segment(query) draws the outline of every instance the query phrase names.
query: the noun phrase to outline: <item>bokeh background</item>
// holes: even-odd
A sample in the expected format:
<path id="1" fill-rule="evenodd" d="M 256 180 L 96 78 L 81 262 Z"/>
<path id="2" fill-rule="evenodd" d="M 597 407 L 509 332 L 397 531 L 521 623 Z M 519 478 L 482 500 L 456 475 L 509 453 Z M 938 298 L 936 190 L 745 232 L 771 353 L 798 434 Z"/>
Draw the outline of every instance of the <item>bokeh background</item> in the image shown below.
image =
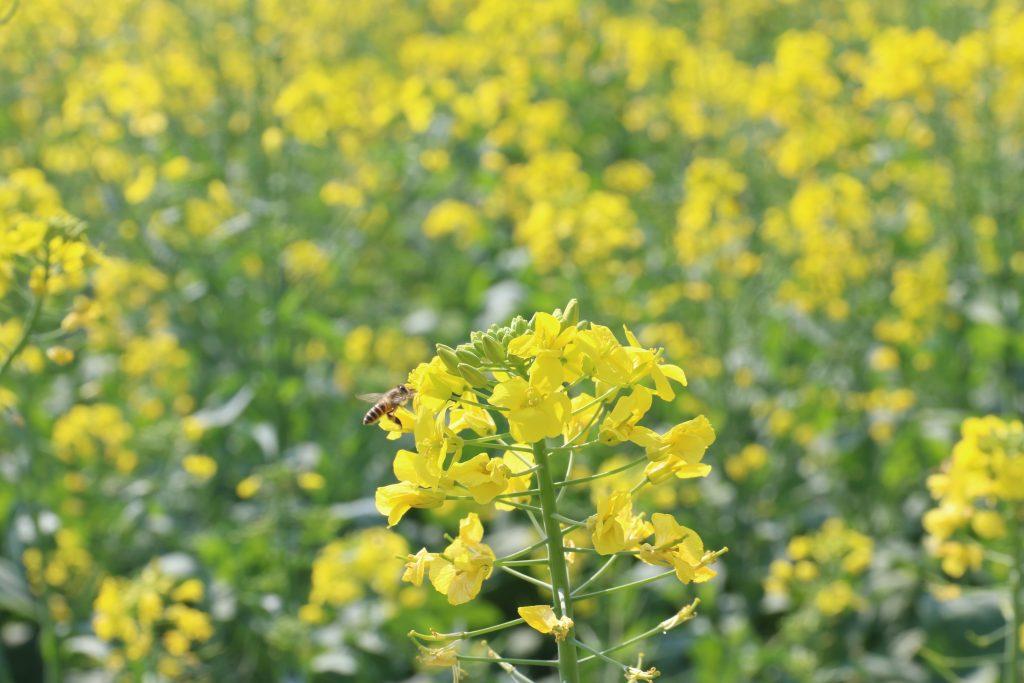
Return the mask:
<path id="1" fill-rule="evenodd" d="M 729 545 L 717 580 L 698 588 L 668 585 L 625 595 L 589 617 L 588 628 L 612 640 L 700 595 L 701 617 L 643 648 L 669 681 L 995 681 L 1002 644 L 982 635 L 1001 627 L 1005 567 L 973 566 L 955 586 L 923 543 L 922 515 L 932 504 L 925 481 L 949 454 L 964 417 L 1021 414 L 1024 404 L 1024 223 L 1019 199 L 1024 161 L 1024 4 L 1006 0 L 544 0 L 24 0 L 0 4 L 0 180 L 0 350 L 13 348 L 31 315 L 31 274 L 12 228 L 20 218 L 68 213 L 86 223 L 89 248 L 80 272 L 45 301 L 33 335 L 0 384 L 0 594 L 1 678 L 19 681 L 109 680 L 372 681 L 444 680 L 415 670 L 408 629 L 483 627 L 537 597 L 497 574 L 473 604 L 454 609 L 430 589 L 399 584 L 402 554 L 439 541 L 465 508 L 412 513 L 391 532 L 371 503 L 375 487 L 390 480 L 394 443 L 359 422 L 366 407 L 353 396 L 394 386 L 439 343 L 458 344 L 472 330 L 579 298 L 584 317 L 616 327 L 623 322 L 687 371 L 691 386 L 657 416 L 667 424 L 705 412 L 718 431 L 708 479 L 659 488 L 648 507 L 676 512 L 714 547 Z M 518 633 L 504 643 L 510 654 L 545 651 L 538 635 Z M 505 524 L 499 541 L 530 540 L 530 527 Z M 129 614 L 138 634 L 113 638 L 111 624 Z M 623 454 L 608 448 L 588 466 L 607 467 Z M 588 680 L 620 681 L 621 673 L 594 667 Z"/>

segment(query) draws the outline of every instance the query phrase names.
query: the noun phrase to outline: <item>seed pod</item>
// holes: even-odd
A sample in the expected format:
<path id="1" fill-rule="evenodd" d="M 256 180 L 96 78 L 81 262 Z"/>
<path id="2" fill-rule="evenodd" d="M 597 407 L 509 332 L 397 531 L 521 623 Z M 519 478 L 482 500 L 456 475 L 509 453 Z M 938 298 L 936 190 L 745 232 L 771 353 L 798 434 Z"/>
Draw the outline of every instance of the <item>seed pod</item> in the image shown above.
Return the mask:
<path id="1" fill-rule="evenodd" d="M 482 387 L 488 385 L 488 379 L 481 371 L 474 367 L 461 362 L 458 366 L 458 371 L 461 376 L 474 387 Z"/>
<path id="2" fill-rule="evenodd" d="M 461 363 L 467 364 L 473 367 L 478 367 L 481 363 L 481 358 L 467 345 L 460 345 L 455 351 L 456 356 Z"/>
<path id="3" fill-rule="evenodd" d="M 436 346 L 437 354 L 449 371 L 457 374 L 458 372 L 459 359 L 454 350 L 454 349 L 443 344 L 437 344 Z"/>
<path id="4" fill-rule="evenodd" d="M 574 298 L 569 301 L 564 310 L 561 316 L 561 320 L 565 326 L 571 326 L 576 324 L 579 320 L 580 313 L 578 301 Z"/>
<path id="5" fill-rule="evenodd" d="M 482 341 L 484 356 L 493 362 L 499 363 L 505 360 L 506 354 L 506 350 L 503 345 L 499 343 L 497 339 L 489 334 L 483 336 Z"/>

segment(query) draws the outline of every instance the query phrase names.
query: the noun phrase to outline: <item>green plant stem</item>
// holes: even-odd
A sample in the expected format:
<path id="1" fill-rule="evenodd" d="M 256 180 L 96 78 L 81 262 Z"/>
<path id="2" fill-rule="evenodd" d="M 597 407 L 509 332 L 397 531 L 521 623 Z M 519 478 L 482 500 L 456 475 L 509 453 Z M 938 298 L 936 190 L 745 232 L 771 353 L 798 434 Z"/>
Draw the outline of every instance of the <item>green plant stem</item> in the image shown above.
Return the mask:
<path id="1" fill-rule="evenodd" d="M 554 485 L 557 488 L 576 485 L 585 483 L 614 475 L 630 469 L 648 460 L 646 456 L 641 456 L 626 464 L 608 471 L 602 472 L 596 474 L 565 481 L 555 482 Z"/>
<path id="2" fill-rule="evenodd" d="M 581 591 L 599 578 L 614 564 L 617 559 L 618 555 L 612 555 L 588 578 L 576 587 L 576 592 Z"/>
<path id="3" fill-rule="evenodd" d="M 461 661 L 476 662 L 499 663 L 506 663 L 515 665 L 532 666 L 545 666 L 554 667 L 559 666 L 559 662 L 552 660 L 526 659 L 497 657 L 485 657 L 461 655 L 456 656 Z"/>
<path id="4" fill-rule="evenodd" d="M 499 569 L 522 580 L 548 591 L 554 592 L 551 585 L 539 579 L 522 573 L 507 566 L 508 565 L 494 565 Z"/>
<path id="5" fill-rule="evenodd" d="M 15 359 L 27 345 L 30 337 L 40 318 L 48 289 L 48 279 L 50 260 L 48 247 L 43 265 L 45 269 L 42 285 L 42 291 L 36 296 L 21 335 L 0 366 L 0 380 L 5 375 Z"/>
<path id="6" fill-rule="evenodd" d="M 663 631 L 659 625 L 632 638 L 605 649 L 601 651 L 600 655 L 606 655 L 610 653 L 621 649 L 655 635 Z M 581 658 L 580 663 L 584 663 L 595 658 L 595 655 L 591 655 Z"/>
<path id="7" fill-rule="evenodd" d="M 464 639 L 487 634 L 515 626 L 524 623 L 524 619 L 518 618 L 512 620 L 500 623 L 489 627 L 468 631 L 445 633 L 422 634 L 415 631 L 410 631 L 409 636 L 421 640 L 436 642 L 440 641 Z"/>
<path id="8" fill-rule="evenodd" d="M 590 652 L 592 657 L 597 657 L 602 659 L 609 663 L 614 665 L 623 670 L 627 669 L 628 665 L 625 664 L 605 655 L 605 653 L 597 650 L 588 646 L 577 639 L 573 639 L 574 644 L 585 651 Z"/>
<path id="9" fill-rule="evenodd" d="M 1020 682 L 1021 658 L 1021 627 L 1024 622 L 1024 597 L 1022 597 L 1022 572 L 1024 572 L 1024 541 L 1021 527 L 1019 506 L 1012 506 L 1011 511 L 1012 520 L 1011 533 L 1011 540 L 1013 547 L 1013 557 L 1014 561 L 1009 573 L 1010 591 L 1010 620 L 1011 628 L 1006 638 L 1007 660 L 1006 683 L 1016 683 Z"/>
<path id="10" fill-rule="evenodd" d="M 675 570 L 670 570 L 653 576 L 601 590 L 572 596 L 577 601 L 583 600 L 647 584 L 675 574 Z"/>
<path id="11" fill-rule="evenodd" d="M 534 457 L 539 468 L 537 474 L 543 520 L 547 537 L 549 565 L 553 598 L 553 609 L 557 617 L 567 616 L 571 619 L 573 615 L 571 589 L 567 568 L 563 551 L 563 531 L 556 517 L 557 511 L 556 490 L 553 481 L 546 443 L 543 439 L 534 445 Z M 576 645 L 571 641 L 574 636 L 574 629 L 570 629 L 567 639 L 558 643 L 558 657 L 559 679 L 562 683 L 579 683 L 578 654 Z"/>

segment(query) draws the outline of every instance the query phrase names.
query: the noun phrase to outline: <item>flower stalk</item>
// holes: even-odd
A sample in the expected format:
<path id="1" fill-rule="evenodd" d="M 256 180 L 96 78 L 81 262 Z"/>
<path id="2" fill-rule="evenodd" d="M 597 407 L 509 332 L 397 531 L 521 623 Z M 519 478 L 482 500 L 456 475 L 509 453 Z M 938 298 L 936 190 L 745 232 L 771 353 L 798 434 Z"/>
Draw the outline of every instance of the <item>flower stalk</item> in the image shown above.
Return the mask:
<path id="1" fill-rule="evenodd" d="M 547 540 L 549 566 L 553 596 L 551 604 L 557 617 L 573 618 L 571 587 L 563 549 L 563 532 L 558 519 L 558 506 L 545 439 L 533 444 L 534 456 L 539 467 L 537 475 L 542 514 Z M 574 628 L 570 627 L 568 639 L 558 643 L 559 674 L 561 683 L 579 683 L 578 655 L 576 646 L 573 641 Z"/>

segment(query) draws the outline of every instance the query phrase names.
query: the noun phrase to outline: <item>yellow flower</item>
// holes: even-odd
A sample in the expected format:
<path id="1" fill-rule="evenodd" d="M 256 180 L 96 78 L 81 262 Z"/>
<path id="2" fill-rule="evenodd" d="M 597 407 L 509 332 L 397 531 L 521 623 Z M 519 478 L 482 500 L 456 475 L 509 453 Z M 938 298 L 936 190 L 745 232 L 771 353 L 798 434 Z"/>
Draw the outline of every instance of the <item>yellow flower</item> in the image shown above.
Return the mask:
<path id="1" fill-rule="evenodd" d="M 486 408 L 476 405 L 457 401 L 451 410 L 448 427 L 452 432 L 457 433 L 467 429 L 471 430 L 480 436 L 496 433 L 496 426 L 493 418 Z M 460 398 L 469 401 L 476 401 L 475 394 L 471 392 L 464 392 Z"/>
<path id="2" fill-rule="evenodd" d="M 577 330 L 574 326 L 568 326 L 563 330 L 561 321 L 549 313 L 539 312 L 534 316 L 533 325 L 533 330 L 525 333 L 511 340 L 508 345 L 508 354 L 524 358 L 532 358 L 545 353 L 554 353 L 555 357 L 560 357 L 564 349 L 575 337 Z"/>
<path id="3" fill-rule="evenodd" d="M 236 493 L 239 498 L 246 499 L 253 498 L 260 489 L 262 485 L 262 478 L 258 475 L 250 475 L 239 482 L 236 487 Z"/>
<path id="4" fill-rule="evenodd" d="M 647 455 L 652 461 L 645 470 L 645 474 L 652 483 L 658 483 L 672 474 L 681 479 L 706 476 L 712 468 L 700 462 L 709 446 L 713 443 L 716 437 L 714 430 L 705 416 L 701 416 L 675 426 L 662 436 L 645 427 L 636 427 L 631 437 L 634 442 L 644 446 Z"/>
<path id="5" fill-rule="evenodd" d="M 313 491 L 322 489 L 326 484 L 326 479 L 320 474 L 316 472 L 300 472 L 297 477 L 297 482 L 300 488 L 307 491 Z"/>
<path id="6" fill-rule="evenodd" d="M 683 386 L 687 386 L 687 380 L 684 372 L 679 366 L 671 364 L 662 364 L 658 356 L 653 350 L 643 348 L 630 330 L 625 327 L 625 333 L 630 344 L 625 350 L 632 363 L 631 381 L 635 382 L 648 376 L 653 380 L 655 387 L 654 393 L 664 401 L 672 401 L 675 397 L 675 393 L 668 380 L 671 379 Z"/>
<path id="7" fill-rule="evenodd" d="M 602 421 L 599 433 L 599 440 L 606 445 L 614 445 L 632 439 L 634 435 L 634 429 L 652 405 L 652 391 L 642 386 L 635 386 L 630 395 L 619 398 L 615 405 L 606 418 Z"/>
<path id="8" fill-rule="evenodd" d="M 422 488 L 413 483 L 403 481 L 399 483 L 378 488 L 375 495 L 375 506 L 380 513 L 388 517 L 388 526 L 391 527 L 397 524 L 408 511 L 413 508 L 419 508 L 426 509 L 440 507 L 444 502 L 446 495 L 444 491 Z"/>
<path id="9" fill-rule="evenodd" d="M 439 357 L 435 356 L 427 363 L 421 363 L 409 373 L 408 383 L 416 392 L 416 405 L 429 407 L 432 411 L 439 411 L 454 394 L 461 395 L 470 388 L 468 382 L 460 376 L 450 373 Z"/>
<path id="10" fill-rule="evenodd" d="M 428 552 L 425 548 L 421 548 L 415 555 L 409 555 L 401 579 L 416 586 L 420 586 L 432 563 L 438 560 L 435 554 Z"/>
<path id="11" fill-rule="evenodd" d="M 528 471 L 536 465 L 533 453 L 509 450 L 503 453 L 502 460 L 509 470 L 509 478 L 505 493 L 513 493 L 525 491 L 530 489 L 534 473 Z M 509 502 L 528 503 L 526 496 L 503 499 L 499 500 L 496 504 L 497 509 L 504 510 L 511 510 L 515 508 L 502 502 L 504 499 Z"/>
<path id="12" fill-rule="evenodd" d="M 46 351 L 46 356 L 54 363 L 61 366 L 69 364 L 74 358 L 74 352 L 69 348 L 62 346 L 51 346 Z"/>
<path id="13" fill-rule="evenodd" d="M 501 458 L 492 458 L 482 453 L 467 461 L 456 463 L 450 468 L 449 473 L 452 478 L 467 489 L 469 493 L 478 504 L 490 503 L 496 496 L 504 492 L 508 487 L 510 469 Z"/>
<path id="14" fill-rule="evenodd" d="M 181 602 L 197 602 L 202 600 L 204 595 L 204 587 L 202 582 L 198 579 L 192 578 L 181 583 L 171 594 L 172 601 Z"/>
<path id="15" fill-rule="evenodd" d="M 717 559 L 717 554 L 705 552 L 702 540 L 695 531 L 679 524 L 670 514 L 654 513 L 651 521 L 654 529 L 655 541 L 653 545 L 643 544 L 637 557 L 649 564 L 674 567 L 678 580 L 684 583 L 696 582 L 700 583 L 710 580 L 717 573 L 707 565 Z"/>
<path id="16" fill-rule="evenodd" d="M 326 613 L 322 606 L 318 604 L 305 604 L 300 607 L 298 613 L 298 617 L 302 622 L 313 625 L 323 623 L 326 618 Z"/>
<path id="17" fill-rule="evenodd" d="M 216 473 L 218 468 L 217 463 L 214 459 L 206 455 L 192 454 L 184 457 L 182 461 L 182 467 L 188 474 L 201 481 L 206 481 L 213 477 Z"/>
<path id="18" fill-rule="evenodd" d="M 633 515 L 632 500 L 629 493 L 625 491 L 617 491 L 598 504 L 596 514 L 589 518 L 587 525 L 591 533 L 594 550 L 603 555 L 635 549 L 638 544 L 654 532 L 654 527 L 643 519 L 641 515 Z"/>
<path id="19" fill-rule="evenodd" d="M 529 626 L 543 634 L 553 634 L 557 642 L 562 642 L 569 636 L 574 625 L 573 620 L 567 616 L 557 617 L 551 605 L 537 605 L 533 606 L 518 607 L 517 612 Z"/>
<path id="20" fill-rule="evenodd" d="M 457 605 L 466 603 L 478 594 L 485 579 L 489 577 L 493 571 L 495 556 L 490 547 L 481 542 L 483 535 L 483 528 L 476 513 L 471 513 L 460 521 L 459 535 L 429 567 L 429 578 L 435 589 L 439 592 L 446 595 L 450 604 Z"/>
<path id="21" fill-rule="evenodd" d="M 550 385 L 548 376 L 538 374 L 530 378 L 529 382 L 519 377 L 512 377 L 499 383 L 495 388 L 489 401 L 492 405 L 507 409 L 506 415 L 512 436 L 518 443 L 535 443 L 547 437 L 554 437 L 561 434 L 563 425 L 571 413 L 571 401 L 564 392 Z"/>

